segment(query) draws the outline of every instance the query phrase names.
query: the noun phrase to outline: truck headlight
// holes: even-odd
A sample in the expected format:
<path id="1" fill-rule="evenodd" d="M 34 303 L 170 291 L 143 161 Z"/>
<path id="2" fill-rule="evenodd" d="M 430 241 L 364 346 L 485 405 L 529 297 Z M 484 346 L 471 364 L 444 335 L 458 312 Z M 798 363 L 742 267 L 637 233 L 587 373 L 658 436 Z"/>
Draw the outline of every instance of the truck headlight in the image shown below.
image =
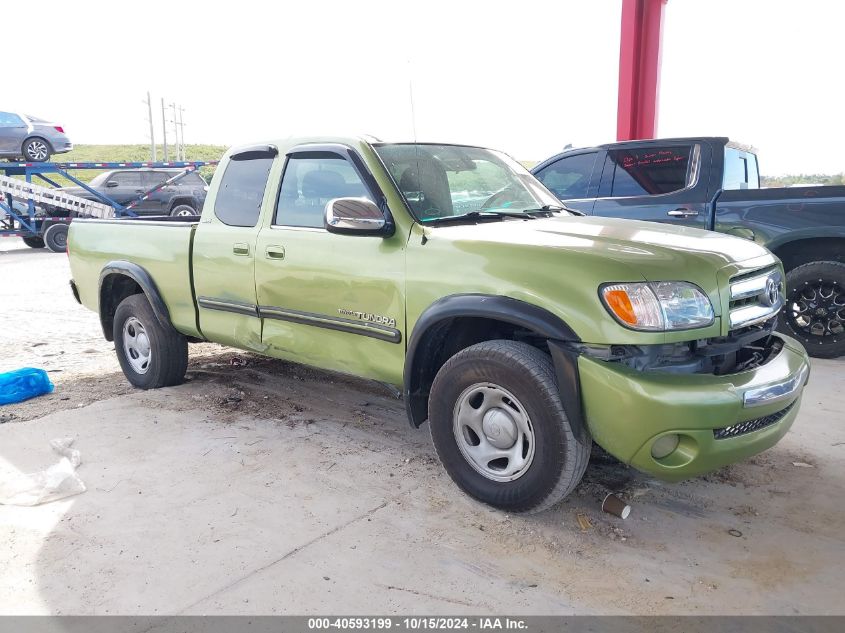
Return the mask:
<path id="1" fill-rule="evenodd" d="M 704 327 L 714 323 L 714 313 L 712 305 L 707 296 L 695 285 L 687 282 L 644 282 L 640 283 L 614 283 L 601 286 L 600 295 L 608 311 L 622 324 L 635 330 L 656 331 L 680 330 Z"/>

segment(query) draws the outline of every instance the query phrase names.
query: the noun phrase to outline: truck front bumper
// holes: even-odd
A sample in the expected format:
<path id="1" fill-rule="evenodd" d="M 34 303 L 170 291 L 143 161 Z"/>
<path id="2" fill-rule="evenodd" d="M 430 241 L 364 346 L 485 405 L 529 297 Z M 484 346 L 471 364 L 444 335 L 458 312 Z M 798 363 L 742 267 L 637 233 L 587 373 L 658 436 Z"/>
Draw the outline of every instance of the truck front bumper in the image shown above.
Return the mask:
<path id="1" fill-rule="evenodd" d="M 731 375 L 676 374 L 637 371 L 620 364 L 579 356 L 578 364 L 585 422 L 594 440 L 618 459 L 663 480 L 676 481 L 702 474 L 749 457 L 773 446 L 786 434 L 796 417 L 810 368 L 807 354 L 796 340 L 776 334 L 785 343 L 776 356 L 763 365 L 750 370 Z"/>

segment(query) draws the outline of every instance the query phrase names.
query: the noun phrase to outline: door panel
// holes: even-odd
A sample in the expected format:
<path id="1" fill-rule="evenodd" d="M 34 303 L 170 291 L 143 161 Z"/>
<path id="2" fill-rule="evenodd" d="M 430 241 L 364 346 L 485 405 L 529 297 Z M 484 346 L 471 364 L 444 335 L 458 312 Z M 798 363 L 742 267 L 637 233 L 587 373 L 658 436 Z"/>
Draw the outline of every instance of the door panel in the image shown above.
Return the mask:
<path id="1" fill-rule="evenodd" d="M 150 195 L 146 200 L 142 200 L 136 208 L 141 210 L 144 214 L 163 214 L 168 212 L 163 203 L 166 193 L 161 190 L 158 190 Z M 161 184 L 167 180 L 170 175 L 165 172 L 153 172 L 142 172 L 142 187 L 143 191 L 147 191 Z"/>
<path id="2" fill-rule="evenodd" d="M 258 351 L 262 351 L 260 321 L 257 316 L 254 276 L 254 257 L 257 228 L 228 226 L 219 222 L 202 222 L 196 231 L 193 250 L 193 266 L 196 296 L 199 303 L 200 329 L 208 339 L 227 345 Z"/>
<path id="3" fill-rule="evenodd" d="M 608 151 L 603 166 L 598 195 L 592 210 L 593 215 L 660 222 L 704 229 L 708 227 L 709 209 L 706 193 L 707 183 L 698 178 L 704 154 L 710 150 L 705 146 L 678 145 L 631 147 Z"/>
<path id="4" fill-rule="evenodd" d="M 259 219 L 262 208 L 269 209 L 267 181 L 276 156 L 275 147 L 233 155 L 219 167 L 223 174 L 219 181 L 215 180 L 214 208 L 204 213 L 195 235 L 193 249 L 193 269 L 195 292 L 197 298 L 200 328 L 207 339 L 227 345 L 263 352 L 265 347 L 261 340 L 261 325 L 256 306 L 255 279 L 255 245 L 259 227 Z"/>
<path id="5" fill-rule="evenodd" d="M 126 205 L 137 197 L 143 191 L 140 171 L 115 171 L 98 190 L 104 195 L 114 201 L 122 205 Z M 109 182 L 117 183 L 117 186 L 104 186 Z"/>
<path id="6" fill-rule="evenodd" d="M 324 229 L 323 217 L 326 204 L 332 199 L 346 197 L 366 197 L 373 201 L 384 199 L 361 160 L 356 166 L 344 156 L 354 157 L 345 149 L 334 151 L 295 151 L 288 157 L 279 191 L 274 218 L 260 231 L 256 247 L 255 273 L 257 298 L 263 325 L 263 340 L 270 355 L 401 385 L 404 359 L 404 322 L 405 236 L 398 234 L 388 237 L 332 234 Z"/>
<path id="7" fill-rule="evenodd" d="M 263 324 L 263 341 L 270 355 L 401 385 L 405 346 L 404 291 L 404 241 L 398 236 L 387 238 L 331 234 L 321 228 L 267 227 L 257 237 L 255 267 L 256 291 Z"/>

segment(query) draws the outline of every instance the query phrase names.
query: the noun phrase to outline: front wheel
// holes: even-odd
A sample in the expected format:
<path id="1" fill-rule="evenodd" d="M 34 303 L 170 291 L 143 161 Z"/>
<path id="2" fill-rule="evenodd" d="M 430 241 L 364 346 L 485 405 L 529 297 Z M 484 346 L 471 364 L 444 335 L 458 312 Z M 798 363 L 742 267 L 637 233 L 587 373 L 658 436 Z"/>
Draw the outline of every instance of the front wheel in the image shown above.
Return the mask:
<path id="1" fill-rule="evenodd" d="M 787 275 L 787 299 L 781 315 L 779 328 L 783 333 L 796 338 L 802 342 L 810 356 L 822 358 L 835 358 L 845 354 L 845 263 L 833 261 L 820 261 L 801 265 L 789 271 Z"/>
<path id="2" fill-rule="evenodd" d="M 44 240 L 40 237 L 34 236 L 30 236 L 28 237 L 23 237 L 22 239 L 25 244 L 29 247 L 35 249 L 44 248 L 45 246 Z"/>
<path id="3" fill-rule="evenodd" d="M 142 389 L 149 389 L 175 385 L 182 382 L 187 368 L 188 355 L 186 338 L 171 326 L 162 326 L 144 294 L 136 294 L 128 297 L 120 303 L 115 313 L 113 325 L 113 337 L 115 348 L 122 370 L 131 384 Z"/>
<path id="4" fill-rule="evenodd" d="M 463 350 L 447 361 L 439 371 L 432 386 L 429 402 L 429 420 L 432 439 L 441 463 L 455 483 L 472 497 L 504 511 L 532 513 L 547 509 L 566 497 L 581 480 L 589 459 L 591 441 L 588 435 L 575 433 L 564 411 L 556 384 L 552 361 L 548 355 L 526 344 L 512 341 L 499 340 L 480 343 Z"/>

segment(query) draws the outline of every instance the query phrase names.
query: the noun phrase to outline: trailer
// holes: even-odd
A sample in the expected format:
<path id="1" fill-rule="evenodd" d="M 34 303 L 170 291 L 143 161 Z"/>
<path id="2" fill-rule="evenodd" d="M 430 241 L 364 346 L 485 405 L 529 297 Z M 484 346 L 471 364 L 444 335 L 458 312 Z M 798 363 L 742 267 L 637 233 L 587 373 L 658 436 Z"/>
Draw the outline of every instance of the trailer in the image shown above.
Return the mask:
<path id="1" fill-rule="evenodd" d="M 114 217 L 137 216 L 132 209 L 158 191 L 204 166 L 216 165 L 219 161 L 166 161 L 162 162 L 86 162 L 42 163 L 16 162 L 0 163 L 0 237 L 20 237 L 31 248 L 45 247 L 54 252 L 65 252 L 68 226 L 75 217 Z M 124 206 L 71 174 L 68 170 L 116 170 L 141 168 L 182 169 L 180 173 L 142 193 Z M 51 176 L 62 176 L 90 194 L 94 200 L 71 195 L 58 190 L 60 186 Z M 46 184 L 36 183 L 36 179 Z"/>

